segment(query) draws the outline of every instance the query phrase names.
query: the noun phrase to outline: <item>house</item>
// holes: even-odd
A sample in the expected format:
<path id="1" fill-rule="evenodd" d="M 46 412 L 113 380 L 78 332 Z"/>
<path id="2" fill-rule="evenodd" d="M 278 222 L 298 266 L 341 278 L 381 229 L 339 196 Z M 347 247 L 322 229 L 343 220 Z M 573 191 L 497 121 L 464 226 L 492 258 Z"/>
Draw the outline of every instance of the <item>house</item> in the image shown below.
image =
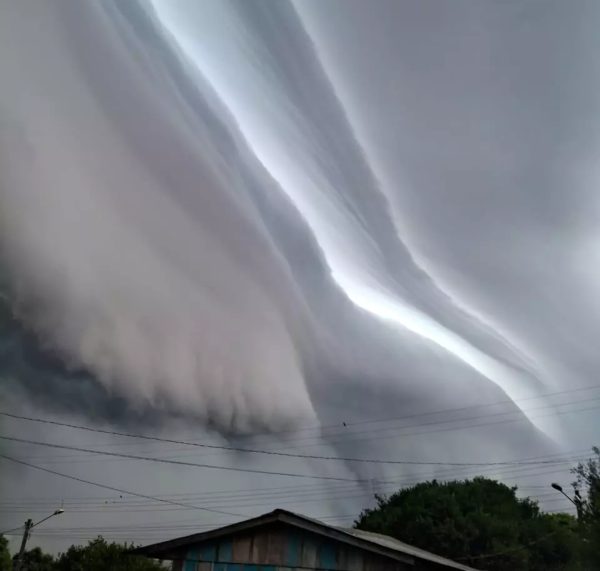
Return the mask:
<path id="1" fill-rule="evenodd" d="M 307 517 L 280 509 L 264 515 L 213 530 L 134 549 L 132 553 L 139 554 L 158 559 L 173 561 L 173 571 L 273 571 L 296 570 L 343 571 L 398 571 L 402 570 L 437 571 L 452 569 L 467 571 L 472 568 L 414 547 L 390 537 L 354 529 L 338 528 Z"/>

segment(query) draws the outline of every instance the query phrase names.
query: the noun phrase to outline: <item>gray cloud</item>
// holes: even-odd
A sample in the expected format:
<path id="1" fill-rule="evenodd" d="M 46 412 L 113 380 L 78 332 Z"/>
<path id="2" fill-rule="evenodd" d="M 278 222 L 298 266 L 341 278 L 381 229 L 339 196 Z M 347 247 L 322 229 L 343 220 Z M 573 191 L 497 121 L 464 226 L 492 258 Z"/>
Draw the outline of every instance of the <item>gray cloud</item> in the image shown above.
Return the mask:
<path id="1" fill-rule="evenodd" d="M 234 1 L 115 2 L 95 3 L 6 3 L 0 29 L 3 87 L 0 97 L 0 225 L 3 295 L 0 306 L 0 391 L 11 408 L 105 425 L 125 425 L 206 440 L 372 457 L 494 461 L 579 448 L 598 433 L 593 410 L 563 417 L 566 393 L 594 383 L 598 329 L 595 172 L 597 79 L 593 3 L 567 10 L 558 3 L 461 3 L 447 11 L 436 3 L 346 3 Z M 372 478 L 373 486 L 352 485 L 321 508 L 334 515 L 358 509 L 381 480 L 444 476 L 448 470 L 265 461 L 220 454 L 214 462 Z M 138 465 L 115 461 L 110 481 L 164 493 L 161 481 L 194 491 L 197 474 L 162 468 L 140 480 Z M 341 425 L 504 401 L 509 397 L 514 405 L 434 416 L 431 429 L 418 420 L 347 426 Z M 205 491 L 260 485 L 251 478 L 204 477 Z M 67 470 L 99 481 L 97 462 L 62 456 Z M 99 439 L 53 429 L 42 436 L 82 445 L 98 445 Z M 4 475 L 2 497 L 18 496 L 21 470 Z M 444 421 L 471 416 L 476 429 L 444 432 Z M 69 487 L 55 480 L 44 495 L 55 499 L 69 494 Z M 27 449 L 34 460 L 53 465 L 46 450 Z M 539 482 L 539 472 L 515 472 L 524 483 Z M 23 500 L 41 481 L 28 473 Z M 72 524 L 85 527 L 94 517 L 81 513 Z M 571 400 L 581 408 L 587 394 L 574 392 Z M 564 398 L 541 398 L 552 391 L 564 391 Z M 197 453 L 175 448 L 176 458 Z"/>

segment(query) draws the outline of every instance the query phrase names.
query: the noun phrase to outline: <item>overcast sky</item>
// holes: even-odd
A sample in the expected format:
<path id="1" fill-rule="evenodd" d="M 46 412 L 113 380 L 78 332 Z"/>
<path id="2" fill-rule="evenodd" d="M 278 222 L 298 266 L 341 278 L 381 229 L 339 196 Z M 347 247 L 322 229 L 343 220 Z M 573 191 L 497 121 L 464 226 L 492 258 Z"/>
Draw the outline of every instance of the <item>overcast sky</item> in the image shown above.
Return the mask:
<path id="1" fill-rule="evenodd" d="M 214 466 L 182 466 L 4 440 L 1 453 L 31 465 L 0 459 L 0 532 L 64 506 L 66 512 L 38 529 L 31 542 L 55 551 L 98 534 L 140 543 L 170 538 L 284 506 L 345 526 L 378 494 L 427 477 L 449 478 L 486 474 L 520 486 L 550 510 L 569 509 L 547 486 L 553 480 L 569 483 L 568 467 L 598 443 L 600 303 L 600 195 L 597 190 L 599 137 L 598 3 L 594 1 L 363 0 L 106 0 L 100 2 L 2 1 L 0 16 L 0 362 L 2 411 L 23 416 L 212 445 L 328 457 L 305 459 L 156 442 L 2 417 L 2 437 Z M 389 463 L 354 462 L 347 458 L 384 460 Z"/>

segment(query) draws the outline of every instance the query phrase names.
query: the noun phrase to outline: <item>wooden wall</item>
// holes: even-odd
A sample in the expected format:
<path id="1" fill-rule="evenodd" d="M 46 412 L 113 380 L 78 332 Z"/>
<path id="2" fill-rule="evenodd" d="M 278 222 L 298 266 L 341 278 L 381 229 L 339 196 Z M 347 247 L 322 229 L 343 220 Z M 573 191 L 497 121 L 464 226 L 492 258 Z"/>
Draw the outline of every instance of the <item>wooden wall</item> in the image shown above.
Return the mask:
<path id="1" fill-rule="evenodd" d="M 402 563 L 314 534 L 278 524 L 236 535 L 232 538 L 202 544 L 181 555 L 179 561 L 175 562 L 173 569 L 177 571 L 300 571 L 310 569 L 325 571 L 399 571 L 415 568 L 411 565 Z"/>

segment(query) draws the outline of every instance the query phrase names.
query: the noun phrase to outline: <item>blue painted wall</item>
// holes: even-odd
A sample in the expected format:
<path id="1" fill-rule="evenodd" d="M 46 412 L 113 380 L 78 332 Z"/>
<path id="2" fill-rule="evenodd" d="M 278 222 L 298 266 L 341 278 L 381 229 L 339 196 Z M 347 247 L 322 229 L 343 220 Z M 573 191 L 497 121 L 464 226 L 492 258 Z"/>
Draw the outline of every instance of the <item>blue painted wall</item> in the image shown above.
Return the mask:
<path id="1" fill-rule="evenodd" d="M 396 564 L 373 554 L 362 553 L 355 547 L 348 547 L 332 539 L 290 528 L 284 530 L 272 529 L 255 534 L 209 541 L 189 550 L 186 555 L 186 560 L 182 567 L 182 571 L 198 571 L 199 566 L 202 570 L 219 571 L 285 571 L 300 567 L 319 569 L 325 571 L 337 571 L 339 562 L 346 568 L 361 569 L 368 564 L 370 568 L 378 568 L 379 563 L 382 569 L 404 568 L 404 564 Z M 260 553 L 261 561 L 278 562 L 273 565 L 242 563 L 233 563 L 235 551 L 237 561 L 250 561 Z M 206 564 L 199 565 L 200 561 Z"/>
<path id="2" fill-rule="evenodd" d="M 300 564 L 301 560 L 301 555 L 302 541 L 301 536 L 297 533 L 293 532 L 289 534 L 287 543 L 286 548 L 286 553 L 285 562 L 287 566 L 291 567 L 295 567 Z"/>
<path id="3" fill-rule="evenodd" d="M 318 554 L 319 568 L 327 569 L 336 570 L 336 546 L 332 543 L 324 543 L 319 546 Z"/>
<path id="4" fill-rule="evenodd" d="M 186 560 L 183 567 L 183 571 L 196 571 L 197 565 L 197 561 L 200 557 L 199 556 L 199 550 L 190 550 L 186 555 Z"/>

